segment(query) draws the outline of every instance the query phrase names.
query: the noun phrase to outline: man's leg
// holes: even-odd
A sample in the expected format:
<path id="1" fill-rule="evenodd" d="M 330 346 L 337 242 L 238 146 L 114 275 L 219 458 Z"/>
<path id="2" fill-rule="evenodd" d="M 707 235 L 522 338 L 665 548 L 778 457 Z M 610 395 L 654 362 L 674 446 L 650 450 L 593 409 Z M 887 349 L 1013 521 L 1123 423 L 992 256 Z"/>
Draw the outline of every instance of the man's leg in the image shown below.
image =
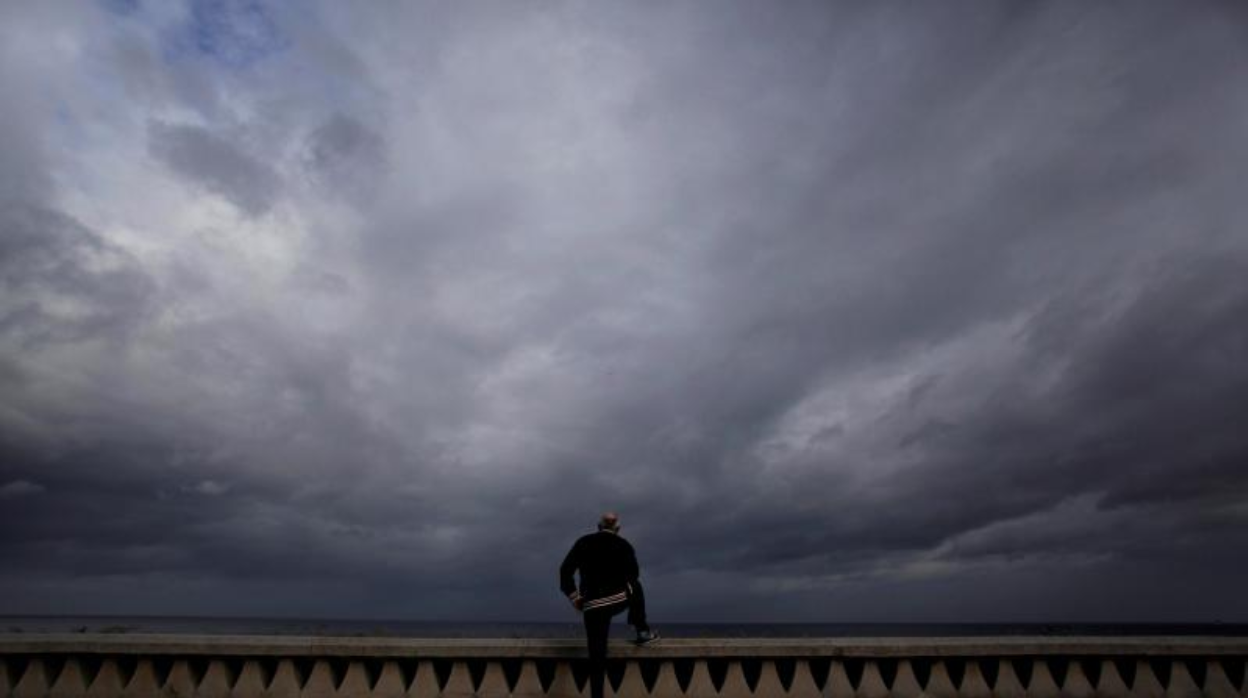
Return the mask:
<path id="1" fill-rule="evenodd" d="M 603 698 L 606 665 L 607 645 L 612 614 L 609 610 L 595 609 L 583 613 L 583 617 L 586 633 L 588 647 L 588 676 L 591 698 Z"/>
<path id="2" fill-rule="evenodd" d="M 630 592 L 628 601 L 629 607 L 627 619 L 628 623 L 633 626 L 638 634 L 650 631 L 646 613 L 644 593 L 641 583 L 637 580 L 630 583 Z"/>

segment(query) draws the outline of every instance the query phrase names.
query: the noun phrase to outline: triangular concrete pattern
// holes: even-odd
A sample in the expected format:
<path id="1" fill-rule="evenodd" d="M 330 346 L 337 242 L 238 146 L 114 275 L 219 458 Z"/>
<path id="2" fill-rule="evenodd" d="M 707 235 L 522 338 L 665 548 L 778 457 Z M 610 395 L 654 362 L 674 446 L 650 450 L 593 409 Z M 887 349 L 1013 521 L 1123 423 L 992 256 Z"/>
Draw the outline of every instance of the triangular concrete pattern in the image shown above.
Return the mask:
<path id="1" fill-rule="evenodd" d="M 337 691 L 336 681 L 331 665 L 323 660 L 316 660 L 312 666 L 311 672 L 300 694 L 302 698 L 335 698 Z"/>
<path id="2" fill-rule="evenodd" d="M 337 689 L 336 695 L 340 698 L 373 698 L 373 688 L 370 684 L 370 678 L 368 670 L 364 662 L 356 660 L 349 662 L 341 682 Z"/>
<path id="3" fill-rule="evenodd" d="M 116 660 L 109 658 L 102 662 L 96 675 L 89 685 L 86 694 L 87 698 L 116 698 L 122 694 L 125 682 L 121 670 Z"/>
<path id="4" fill-rule="evenodd" d="M 515 685 L 511 691 L 512 698 L 539 698 L 546 695 L 541 685 L 536 665 L 533 660 L 524 660 L 521 666 L 520 672 Z"/>
<path id="5" fill-rule="evenodd" d="M 1066 698 L 1093 698 L 1095 691 L 1083 668 L 1082 661 L 1073 659 L 1068 666 L 1061 687 L 1061 697 Z"/>
<path id="6" fill-rule="evenodd" d="M 177 659 L 173 663 L 168 676 L 162 686 L 165 693 L 177 696 L 195 696 L 195 692 L 198 685 L 198 679 L 188 659 Z"/>
<path id="7" fill-rule="evenodd" d="M 788 694 L 792 698 L 818 698 L 820 694 L 819 689 L 812 672 L 809 661 L 799 659 L 794 666 L 794 671 Z"/>
<path id="8" fill-rule="evenodd" d="M 1162 698 L 1165 694 L 1165 689 L 1161 684 L 1151 666 L 1147 661 L 1137 660 L 1135 664 L 1135 673 L 1131 688 L 1131 694 L 1133 698 Z"/>
<path id="9" fill-rule="evenodd" d="M 654 685 L 651 690 L 651 694 L 655 696 L 669 696 L 676 697 L 683 696 L 675 670 L 673 663 L 669 661 L 664 661 L 660 666 Z"/>
<path id="10" fill-rule="evenodd" d="M 625 670 L 622 676 L 618 687 L 613 687 L 607 679 L 604 694 L 609 698 L 643 698 L 649 694 L 646 688 L 640 666 L 637 662 L 628 662 L 625 666 Z"/>
<path id="11" fill-rule="evenodd" d="M 397 661 L 387 660 L 381 666 L 376 682 L 373 687 L 373 698 L 400 698 L 405 696 L 407 688 L 402 671 Z"/>
<path id="12" fill-rule="evenodd" d="M 47 669 L 42 659 L 35 658 L 28 663 L 24 672 L 14 687 L 12 694 L 16 698 L 45 698 L 48 694 L 50 688 Z"/>
<path id="13" fill-rule="evenodd" d="M 273 675 L 270 679 L 264 693 L 264 698 L 299 698 L 302 690 L 302 682 L 299 670 L 295 663 L 290 659 L 282 659 L 278 663 Z"/>
<path id="14" fill-rule="evenodd" d="M 991 690 L 977 660 L 971 660 L 966 662 L 962 680 L 959 690 L 959 698 L 990 698 Z"/>
<path id="15" fill-rule="evenodd" d="M 1215 660 L 1208 660 L 1206 669 L 1205 683 L 1203 687 L 1203 694 L 1209 698 L 1240 698 L 1240 694 L 1232 684 L 1223 667 L 1222 662 Z"/>
<path id="16" fill-rule="evenodd" d="M 210 661 L 203 676 L 197 685 L 195 694 L 196 698 L 230 698 L 233 681 L 230 670 L 223 660 L 215 659 Z"/>
<path id="17" fill-rule="evenodd" d="M 161 688 L 153 661 L 145 658 L 138 661 L 133 674 L 120 694 L 122 698 L 149 698 L 162 695 Z"/>
<path id="18" fill-rule="evenodd" d="M 957 692 L 944 661 L 938 661 L 932 664 L 929 676 L 922 695 L 934 698 L 957 698 Z"/>
<path id="19" fill-rule="evenodd" d="M 822 694 L 828 698 L 854 698 L 854 689 L 843 662 L 838 660 L 831 663 L 827 679 Z"/>
<path id="20" fill-rule="evenodd" d="M 416 672 L 407 694 L 411 698 L 434 698 L 440 694 L 441 690 L 438 684 L 436 673 L 432 661 L 422 660 L 417 665 Z"/>
<path id="21" fill-rule="evenodd" d="M 745 677 L 743 668 L 740 662 L 729 662 L 723 684 L 720 689 L 719 695 L 723 698 L 748 698 L 753 696 Z"/>
<path id="22" fill-rule="evenodd" d="M 561 661 L 556 664 L 554 677 L 547 694 L 551 698 L 577 698 L 588 693 L 582 692 L 577 686 L 570 664 L 566 661 Z"/>
<path id="23" fill-rule="evenodd" d="M 1027 686 L 1027 698 L 1059 698 L 1060 690 L 1052 674 L 1047 661 L 1041 660 L 1034 660 L 1030 680 Z"/>
<path id="24" fill-rule="evenodd" d="M 753 691 L 754 695 L 759 697 L 774 696 L 782 696 L 786 693 L 783 687 L 774 660 L 764 660 L 761 665 L 758 679 Z"/>
<path id="25" fill-rule="evenodd" d="M 1113 661 L 1107 659 L 1101 660 L 1099 676 L 1095 688 L 1095 695 L 1099 698 L 1127 698 L 1130 692 L 1118 669 L 1117 664 Z"/>
<path id="26" fill-rule="evenodd" d="M 855 692 L 855 698 L 888 698 L 889 690 L 884 681 L 878 663 L 872 659 L 863 663 L 862 674 Z"/>
<path id="27" fill-rule="evenodd" d="M 446 683 L 442 689 L 441 695 L 445 698 L 470 698 L 475 695 L 475 690 L 467 663 L 463 662 L 453 662 L 450 673 Z"/>
<path id="28" fill-rule="evenodd" d="M 502 664 L 496 661 L 491 661 L 487 664 L 476 694 L 480 698 L 507 698 L 510 694 L 510 688 Z"/>
<path id="29" fill-rule="evenodd" d="M 714 686 L 707 663 L 703 658 L 694 662 L 689 684 L 686 689 L 686 697 L 691 698 L 714 698 L 719 695 Z"/>
<path id="30" fill-rule="evenodd" d="M 1172 660 L 1170 671 L 1170 679 L 1165 692 L 1165 698 L 1202 698 L 1202 692 L 1190 673 L 1185 662 L 1181 660 Z"/>
<path id="31" fill-rule="evenodd" d="M 917 698 L 922 695 L 922 689 L 915 674 L 912 663 L 908 660 L 902 660 L 898 663 L 897 671 L 889 694 L 894 698 Z"/>
<path id="32" fill-rule="evenodd" d="M 234 698 L 252 698 L 262 696 L 267 688 L 265 672 L 261 662 L 255 659 L 250 659 L 244 662 L 238 677 L 233 686 L 230 695 Z"/>
<path id="33" fill-rule="evenodd" d="M 48 698 L 82 698 L 86 692 L 86 683 L 83 671 L 79 660 L 75 658 L 70 658 L 64 664 L 58 676 L 51 685 L 48 694 Z"/>
<path id="34" fill-rule="evenodd" d="M 1015 663 L 1022 661 L 1032 661 L 1024 658 L 1020 659 L 1001 658 L 997 662 L 997 677 L 992 689 L 992 695 L 996 698 L 1024 698 L 1026 692 L 1015 668 Z"/>

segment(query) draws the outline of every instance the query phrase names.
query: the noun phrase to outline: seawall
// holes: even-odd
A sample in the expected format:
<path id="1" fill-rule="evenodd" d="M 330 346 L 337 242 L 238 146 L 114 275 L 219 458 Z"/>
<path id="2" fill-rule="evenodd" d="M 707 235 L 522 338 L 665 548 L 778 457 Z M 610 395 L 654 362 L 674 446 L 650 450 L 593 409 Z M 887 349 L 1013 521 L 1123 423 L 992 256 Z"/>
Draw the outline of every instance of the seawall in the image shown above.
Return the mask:
<path id="1" fill-rule="evenodd" d="M 1095 696 L 1165 698 L 1248 698 L 1248 637 L 979 637 L 969 638 L 675 639 L 640 649 L 624 643 L 613 643 L 608 694 L 621 698 L 647 696 L 742 698 L 746 696 L 872 698 L 1091 698 Z M 585 695 L 584 644 L 571 640 L 452 640 L 376 638 L 77 634 L 49 635 L 19 634 L 0 636 L 0 696 L 7 698 L 106 696 L 203 698 L 294 697 L 567 697 Z"/>

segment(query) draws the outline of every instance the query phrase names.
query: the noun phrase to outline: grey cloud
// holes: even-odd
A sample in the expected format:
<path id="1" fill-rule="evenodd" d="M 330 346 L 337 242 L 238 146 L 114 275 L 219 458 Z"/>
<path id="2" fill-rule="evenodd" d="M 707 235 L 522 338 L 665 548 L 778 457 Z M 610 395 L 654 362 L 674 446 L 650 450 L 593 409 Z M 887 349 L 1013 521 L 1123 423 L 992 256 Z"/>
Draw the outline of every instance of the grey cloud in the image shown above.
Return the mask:
<path id="1" fill-rule="evenodd" d="M 204 65 L 191 62 L 181 62 L 172 66 L 162 64 L 158 47 L 152 46 L 139 36 L 123 35 L 117 38 L 108 56 L 128 94 L 138 101 L 168 106 L 188 107 L 206 118 L 219 117 L 221 110 L 222 88 Z"/>
<path id="2" fill-rule="evenodd" d="M 111 336 L 119 339 L 139 322 L 151 306 L 152 283 L 130 255 L 65 215 L 37 206 L 14 203 L 0 206 L 0 221 L 4 234 L 0 239 L 0 281 L 7 294 L 0 306 L 0 334 L 18 341 L 17 347 L 33 348 L 48 342 L 64 343 Z"/>
<path id="3" fill-rule="evenodd" d="M 38 494 L 43 492 L 47 489 L 40 484 L 26 480 L 19 479 L 6 483 L 0 487 L 0 499 L 7 499 Z"/>
<path id="4" fill-rule="evenodd" d="M 970 414 L 948 409 L 940 400 L 982 393 L 974 384 L 953 383 L 914 414 L 898 413 L 888 417 L 901 432 L 941 414 L 958 422 L 908 446 L 918 449 L 923 469 L 903 472 L 864 502 L 837 501 L 848 510 L 830 520 L 851 522 L 855 514 L 874 520 L 864 509 L 891 511 L 888 527 L 876 534 L 851 528 L 843 535 L 824 539 L 828 550 L 887 544 L 892 532 L 912 532 L 892 544 L 920 550 L 993 522 L 1041 512 L 1079 494 L 1086 496 L 1109 518 L 1162 509 L 1174 529 L 1197 526 L 1207 512 L 1233 504 L 1248 495 L 1248 480 L 1237 465 L 1248 451 L 1248 442 L 1221 416 L 1237 412 L 1248 384 L 1248 369 L 1234 357 L 1244 341 L 1235 318 L 1244 312 L 1248 295 L 1239 280 L 1244 257 L 1228 259 L 1189 259 L 1149 280 L 1136 298 L 1116 313 L 1101 307 L 1102 321 L 1092 326 L 1070 325 L 1064 318 L 1082 316 L 1090 309 L 1040 313 L 1026 326 L 1027 338 L 1045 337 L 1044 344 L 1031 344 L 1014 365 L 1019 373 L 994 386 Z M 1147 542 L 1159 532 L 1148 529 L 1130 546 L 1123 539 L 1106 543 L 1106 552 L 1130 556 L 1151 554 L 1179 543 L 1153 547 Z M 1030 384 L 1044 373 L 1058 378 L 1038 393 Z M 1055 333 L 1063 334 L 1061 353 L 1053 354 L 1048 344 Z M 1039 545 L 1055 523 L 1038 522 Z M 1201 312 L 1167 313 L 1164 308 L 1197 308 Z M 1029 549 L 1017 541 L 1005 547 L 1024 554 Z M 1086 543 L 1098 540 L 1095 531 L 1080 531 Z M 788 554 L 805 555 L 810 547 L 799 545 Z M 768 546 L 769 556 L 784 555 L 783 550 Z"/>
<path id="5" fill-rule="evenodd" d="M 818 4 L 708 12 L 703 7 L 428 9 L 348 16 L 266 14 L 292 43 L 261 61 L 205 76 L 240 113 L 191 126 L 165 122 L 167 67 L 149 45 L 128 75 L 149 153 L 194 185 L 224 197 L 253 217 L 280 206 L 293 229 L 239 249 L 182 238 L 129 257 L 96 226 L 78 223 L 43 200 L 7 213 L 1 269 L 31 300 L 6 318 L 6 338 L 40 335 L 75 354 L 38 356 L 4 347 L 0 482 L 39 482 L 46 492 L 8 499 L 0 518 L 0 550 L 19 572 L 0 575 L 0 587 L 21 607 L 240 613 L 533 619 L 561 617 L 551 577 L 565 546 L 605 508 L 618 509 L 640 552 L 658 616 L 680 619 L 809 620 L 815 607 L 829 620 L 1231 619 L 1248 566 L 1220 552 L 1243 547 L 1248 443 L 1236 428 L 1248 394 L 1243 180 L 1245 92 L 1236 80 L 1243 16 L 1228 5 L 1156 3 L 1132 7 L 966 4 L 956 11 Z M 59 297 L 92 309 L 86 315 L 32 316 Z M 289 155 L 303 172 L 286 183 L 272 164 Z M 304 56 L 326 69 L 312 81 L 294 68 Z M 116 342 L 113 356 L 87 350 L 102 334 Z M 150 604 L 114 580 L 152 591 Z M 244 149 L 236 127 L 264 146 Z M 52 365 L 66 380 L 40 384 Z"/>
<path id="6" fill-rule="evenodd" d="M 0 89 L 9 96 L 3 115 L 5 120 L 4 128 L 0 128 L 0 148 L 6 155 L 0 163 L 0 207 L 9 208 L 24 201 L 42 201 L 51 191 L 52 180 L 46 167 L 44 139 L 38 136 L 37 123 L 46 116 L 33 102 L 32 96 L 36 91 L 35 81 L 19 73 L 7 54 L 12 43 L 6 40 L 0 54 Z M 0 229 L 0 245 L 9 246 L 10 226 L 5 224 L 5 229 Z M 8 255 L 4 249 L 0 247 L 0 263 Z M 5 25 L 11 27 L 8 31 L 17 31 L 16 22 Z"/>
<path id="7" fill-rule="evenodd" d="M 313 131 L 307 138 L 306 164 L 312 174 L 328 192 L 345 196 L 349 200 L 366 204 L 374 195 L 383 178 L 386 165 L 385 144 L 380 135 L 357 120 L 338 113 Z"/>
<path id="8" fill-rule="evenodd" d="M 254 216 L 261 215 L 270 209 L 279 193 L 280 181 L 275 172 L 236 144 L 201 126 L 154 121 L 148 125 L 149 150 L 151 154 L 179 175 L 208 191 L 223 197 L 248 214 Z"/>

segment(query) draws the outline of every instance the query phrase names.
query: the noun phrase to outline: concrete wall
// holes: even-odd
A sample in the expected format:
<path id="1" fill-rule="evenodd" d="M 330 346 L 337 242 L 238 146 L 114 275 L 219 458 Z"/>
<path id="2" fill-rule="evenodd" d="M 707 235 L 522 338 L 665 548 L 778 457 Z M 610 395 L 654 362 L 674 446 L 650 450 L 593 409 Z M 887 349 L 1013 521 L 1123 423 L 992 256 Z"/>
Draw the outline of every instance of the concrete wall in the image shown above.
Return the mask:
<path id="1" fill-rule="evenodd" d="M 1134 696 L 1153 698 L 1248 698 L 1245 672 L 1248 638 L 1009 638 L 766 640 L 667 640 L 646 649 L 614 644 L 609 695 L 718 697 L 771 696 L 897 698 L 1078 698 Z M 585 696 L 583 647 L 575 641 L 493 640 L 423 640 L 372 638 L 211 637 L 74 634 L 0 636 L 0 697 L 73 696 L 194 697 L 356 697 Z"/>

